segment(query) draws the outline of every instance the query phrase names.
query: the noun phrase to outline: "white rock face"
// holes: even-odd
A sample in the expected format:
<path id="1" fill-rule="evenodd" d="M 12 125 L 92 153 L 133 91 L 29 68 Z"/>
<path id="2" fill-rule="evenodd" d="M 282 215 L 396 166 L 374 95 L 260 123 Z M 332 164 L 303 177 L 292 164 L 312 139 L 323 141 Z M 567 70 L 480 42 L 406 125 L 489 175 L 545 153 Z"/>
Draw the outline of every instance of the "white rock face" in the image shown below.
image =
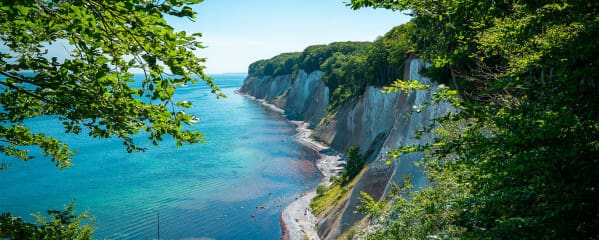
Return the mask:
<path id="1" fill-rule="evenodd" d="M 271 103 L 284 110 L 288 119 L 293 120 L 300 120 L 310 123 L 311 127 L 315 127 L 319 123 L 320 119 L 324 118 L 326 109 L 329 103 L 329 89 L 325 85 L 321 78 L 321 71 L 315 71 L 309 74 L 302 70 L 300 70 L 295 78 L 290 75 L 277 76 L 273 78 L 272 76 L 262 76 L 258 77 L 252 76 L 246 78 L 240 92 L 256 97 L 258 99 L 263 99 Z"/>
<path id="2" fill-rule="evenodd" d="M 422 159 L 422 154 L 414 154 L 402 156 L 401 160 L 386 164 L 386 152 L 403 145 L 413 145 L 430 141 L 430 136 L 425 134 L 419 139 L 415 139 L 416 132 L 429 125 L 432 119 L 446 113 L 451 107 L 447 104 L 435 104 L 424 108 L 420 107 L 425 103 L 431 101 L 433 93 L 438 85 L 418 73 L 423 64 L 417 59 L 408 59 L 405 64 L 404 79 L 418 80 L 422 83 L 431 84 L 432 91 L 416 91 L 409 94 L 403 93 L 384 94 L 379 88 L 367 87 L 362 95 L 349 100 L 340 107 L 335 115 L 321 122 L 321 118 L 325 117 L 325 111 L 329 102 L 329 90 L 321 79 L 321 71 L 308 74 L 301 70 L 293 80 L 290 75 L 278 76 L 248 77 L 240 91 L 260 99 L 264 99 L 285 110 L 286 115 L 292 120 L 301 120 L 310 123 L 315 129 L 312 135 L 340 152 L 346 152 L 350 146 L 360 146 L 361 154 L 371 163 L 366 172 L 354 187 L 351 197 L 331 214 L 319 222 L 318 231 L 322 239 L 336 239 L 364 216 L 355 212 L 359 202 L 360 192 L 364 191 L 376 199 L 381 199 L 388 194 L 392 182 L 401 184 L 406 175 L 413 175 L 412 183 L 417 187 L 425 186 L 427 182 L 422 170 L 414 166 L 414 162 Z"/>

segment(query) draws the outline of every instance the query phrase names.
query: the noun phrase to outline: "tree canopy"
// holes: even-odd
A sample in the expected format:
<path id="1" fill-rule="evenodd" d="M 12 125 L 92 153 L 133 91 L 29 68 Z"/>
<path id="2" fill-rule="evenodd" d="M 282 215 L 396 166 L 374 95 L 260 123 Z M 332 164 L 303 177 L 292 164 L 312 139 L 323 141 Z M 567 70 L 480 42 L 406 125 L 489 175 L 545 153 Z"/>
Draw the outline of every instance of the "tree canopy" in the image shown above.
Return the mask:
<path id="1" fill-rule="evenodd" d="M 351 8 L 381 7 L 404 11 L 413 16 L 414 31 L 406 37 L 416 46 L 418 55 L 433 66 L 427 71 L 435 80 L 448 83 L 454 94 L 443 96 L 435 100 L 450 100 L 459 105 L 460 111 L 451 113 L 437 120 L 437 129 L 431 130 L 436 139 L 428 145 L 414 146 L 402 146 L 392 154 L 399 159 L 404 152 L 423 151 L 427 154 L 421 162 L 432 185 L 416 191 L 401 190 L 387 208 L 377 232 L 369 237 L 376 239 L 447 239 L 451 238 L 482 239 L 593 239 L 599 237 L 599 189 L 599 87 L 597 83 L 599 68 L 597 41 L 599 34 L 599 4 L 588 1 L 515 1 L 351 0 Z M 380 213 L 379 205 L 371 204 L 373 213 Z"/>
<path id="2" fill-rule="evenodd" d="M 198 40 L 201 34 L 175 31 L 165 20 L 166 16 L 194 19 L 195 13 L 190 6 L 203 0 L 137 1 L 69 0 L 43 1 L 39 0 L 1 1 L 0 6 L 0 41 L 6 47 L 0 48 L 0 121 L 0 152 L 26 161 L 32 157 L 23 146 L 37 146 L 61 168 L 69 167 L 73 153 L 63 142 L 40 133 L 34 133 L 23 124 L 28 119 L 48 115 L 55 116 L 61 120 L 67 133 L 77 134 L 85 132 L 92 137 L 101 138 L 116 137 L 122 139 L 128 152 L 144 150 L 133 141 L 132 136 L 141 132 L 146 132 L 150 141 L 155 145 L 166 135 L 172 136 L 178 145 L 203 141 L 202 134 L 183 128 L 192 121 L 192 116 L 184 114 L 181 109 L 191 107 L 189 101 L 173 102 L 172 98 L 176 87 L 196 82 L 198 78 L 209 84 L 215 94 L 222 96 L 219 89 L 203 72 L 205 60 L 192 52 L 202 46 Z M 59 48 L 69 53 L 67 57 L 51 56 L 48 50 Z M 133 71 L 144 72 L 142 82 L 135 82 Z"/>

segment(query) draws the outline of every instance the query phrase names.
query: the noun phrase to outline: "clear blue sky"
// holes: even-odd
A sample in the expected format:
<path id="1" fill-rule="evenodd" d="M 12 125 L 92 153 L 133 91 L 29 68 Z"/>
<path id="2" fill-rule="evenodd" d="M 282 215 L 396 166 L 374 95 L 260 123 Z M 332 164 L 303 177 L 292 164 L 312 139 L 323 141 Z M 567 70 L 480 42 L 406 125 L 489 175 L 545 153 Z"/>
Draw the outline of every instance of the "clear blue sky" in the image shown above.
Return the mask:
<path id="1" fill-rule="evenodd" d="M 207 0 L 194 7 L 199 16 L 194 23 L 186 19 L 169 19 L 169 23 L 179 30 L 204 33 L 201 40 L 207 48 L 197 51 L 198 56 L 207 58 L 207 73 L 246 72 L 249 64 L 257 60 L 268 58 L 284 52 L 302 51 L 307 46 L 317 44 L 325 44 L 337 41 L 372 41 L 385 33 L 393 27 L 409 20 L 409 17 L 397 12 L 381 9 L 368 9 L 352 10 L 344 4 L 347 0 Z"/>

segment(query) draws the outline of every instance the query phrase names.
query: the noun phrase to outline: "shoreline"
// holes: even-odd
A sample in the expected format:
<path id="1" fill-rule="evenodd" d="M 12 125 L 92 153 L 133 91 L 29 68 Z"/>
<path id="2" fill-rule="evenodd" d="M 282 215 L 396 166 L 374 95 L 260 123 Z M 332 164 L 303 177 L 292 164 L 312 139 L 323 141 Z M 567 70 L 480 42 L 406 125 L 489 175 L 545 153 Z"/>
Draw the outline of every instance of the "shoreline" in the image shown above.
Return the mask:
<path id="1" fill-rule="evenodd" d="M 311 213 L 310 202 L 316 195 L 316 188 L 302 193 L 293 201 L 285 207 L 280 215 L 280 223 L 282 230 L 282 239 L 287 240 L 301 240 L 305 239 L 316 240 L 320 239 L 317 232 L 314 227 L 317 223 L 317 218 Z M 301 144 L 306 146 L 312 149 L 318 153 L 320 157 L 316 162 L 316 165 L 323 177 L 319 185 L 331 186 L 330 176 L 339 176 L 339 171 L 338 166 L 341 159 L 340 154 L 329 147 L 310 138 L 313 130 L 309 129 L 309 123 L 301 121 L 297 121 L 287 120 L 296 125 L 296 132 L 295 139 Z M 260 103 L 271 110 L 278 112 L 284 115 L 284 110 L 261 99 L 256 99 L 255 97 L 236 91 L 236 93 L 247 97 Z"/>
<path id="2" fill-rule="evenodd" d="M 286 227 L 287 240 L 301 240 L 305 239 L 316 240 L 320 239 L 317 232 L 314 227 L 317 223 L 317 217 L 312 214 L 310 206 L 310 202 L 316 195 L 316 188 L 303 193 L 287 206 L 284 209 L 281 215 Z M 338 177 L 337 167 L 341 158 L 337 153 L 324 144 L 317 142 L 310 138 L 312 134 L 312 130 L 308 128 L 309 124 L 302 121 L 289 121 L 297 125 L 297 129 L 296 140 L 300 143 L 318 152 L 320 156 L 316 163 L 317 168 L 322 173 L 323 177 L 319 185 L 331 186 L 330 177 L 334 175 Z"/>

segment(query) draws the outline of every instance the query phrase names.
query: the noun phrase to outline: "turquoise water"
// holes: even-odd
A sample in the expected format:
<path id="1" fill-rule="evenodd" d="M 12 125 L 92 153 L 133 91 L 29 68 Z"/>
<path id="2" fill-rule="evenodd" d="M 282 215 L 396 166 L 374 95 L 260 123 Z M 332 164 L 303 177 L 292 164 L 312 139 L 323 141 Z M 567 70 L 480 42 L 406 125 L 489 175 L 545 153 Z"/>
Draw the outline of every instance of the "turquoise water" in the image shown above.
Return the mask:
<path id="1" fill-rule="evenodd" d="M 300 193 L 314 187 L 321 177 L 314 164 L 318 154 L 294 141 L 295 126 L 286 121 L 280 114 L 268 110 L 253 101 L 233 93 L 242 83 L 244 75 L 216 75 L 215 80 L 229 98 L 217 100 L 204 85 L 199 84 L 177 89 L 177 99 L 188 99 L 195 105 L 186 112 L 198 116 L 202 121 L 193 126 L 206 136 L 207 143 L 190 145 L 179 148 L 170 140 L 163 141 L 159 146 L 150 148 L 147 152 L 127 154 L 121 140 L 113 139 L 93 139 L 83 136 L 65 135 L 58 121 L 50 117 L 35 119 L 27 123 L 31 128 L 44 131 L 69 143 L 78 153 L 74 158 L 72 168 L 60 171 L 46 158 L 39 157 L 27 162 L 4 160 L 12 165 L 0 173 L 0 212 L 8 211 L 31 220 L 29 214 L 50 209 L 62 209 L 63 205 L 75 199 L 78 212 L 88 209 L 95 218 L 96 239 L 156 239 L 158 235 L 158 212 L 161 239 L 280 239 L 279 215 L 284 207 Z M 256 206 L 267 206 L 263 210 Z"/>

